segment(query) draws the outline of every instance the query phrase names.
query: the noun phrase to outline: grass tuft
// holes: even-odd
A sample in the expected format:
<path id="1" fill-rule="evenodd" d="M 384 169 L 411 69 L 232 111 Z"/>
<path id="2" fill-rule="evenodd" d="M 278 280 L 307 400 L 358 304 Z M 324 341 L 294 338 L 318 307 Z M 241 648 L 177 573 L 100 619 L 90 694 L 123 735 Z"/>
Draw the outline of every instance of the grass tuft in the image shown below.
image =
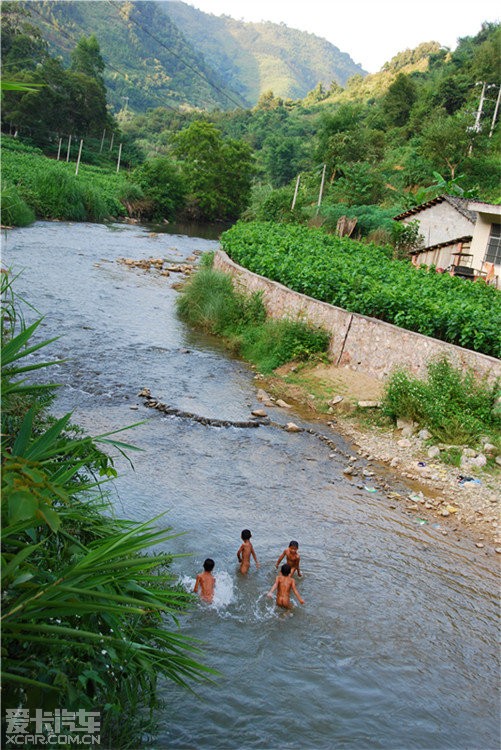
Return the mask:
<path id="1" fill-rule="evenodd" d="M 329 342 L 329 336 L 327 332 L 298 321 L 284 320 L 267 320 L 261 292 L 248 295 L 235 290 L 230 276 L 207 267 L 211 259 L 203 259 L 199 270 L 184 287 L 177 303 L 178 315 L 191 326 L 222 337 L 233 352 L 256 365 L 261 372 L 268 374 L 281 365 L 293 360 L 307 360 L 326 352 Z"/>

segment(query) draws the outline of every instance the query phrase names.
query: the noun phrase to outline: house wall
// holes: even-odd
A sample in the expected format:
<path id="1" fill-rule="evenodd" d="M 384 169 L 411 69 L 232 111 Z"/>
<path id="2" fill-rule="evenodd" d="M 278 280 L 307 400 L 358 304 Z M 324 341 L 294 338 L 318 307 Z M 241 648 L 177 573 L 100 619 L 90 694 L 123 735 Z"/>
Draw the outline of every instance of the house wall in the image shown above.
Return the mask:
<path id="1" fill-rule="evenodd" d="M 486 214 L 479 213 L 477 221 L 474 229 L 470 252 L 474 255 L 472 264 L 475 269 L 481 270 L 487 249 L 493 218 Z M 495 264 L 495 274 L 501 278 L 501 264 Z M 499 217 L 494 219 L 499 223 Z"/>
<path id="2" fill-rule="evenodd" d="M 473 233 L 474 224 L 454 208 L 446 201 L 440 203 L 427 208 L 403 219 L 403 223 L 408 224 L 415 220 L 419 220 L 419 230 L 424 239 L 425 246 L 429 246 L 448 241 L 451 238 L 455 238 L 472 235 Z"/>
<path id="3" fill-rule="evenodd" d="M 473 369 L 479 377 L 487 376 L 490 380 L 501 376 L 501 360 L 458 347 L 366 316 L 351 313 L 343 309 L 317 300 L 289 289 L 283 285 L 251 272 L 234 263 L 222 250 L 217 250 L 214 260 L 214 267 L 232 276 L 236 285 L 250 293 L 262 291 L 264 304 L 269 315 L 276 318 L 289 317 L 293 319 L 300 319 L 327 330 L 331 336 L 329 355 L 334 364 L 361 371 L 381 379 L 386 378 L 395 367 L 406 367 L 417 376 L 425 376 L 430 358 L 445 355 L 458 365 Z"/>

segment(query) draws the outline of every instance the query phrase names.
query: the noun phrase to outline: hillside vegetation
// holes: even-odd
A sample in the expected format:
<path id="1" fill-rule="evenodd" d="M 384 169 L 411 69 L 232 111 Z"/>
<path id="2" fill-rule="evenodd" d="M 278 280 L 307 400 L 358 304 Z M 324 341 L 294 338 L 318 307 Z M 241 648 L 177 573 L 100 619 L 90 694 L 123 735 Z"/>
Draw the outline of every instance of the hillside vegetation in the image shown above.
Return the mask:
<path id="1" fill-rule="evenodd" d="M 226 84 L 241 94 L 249 105 L 254 105 L 263 93 L 270 90 L 277 96 L 295 99 L 302 98 L 319 83 L 328 89 L 334 83 L 344 86 L 350 77 L 356 75 L 365 75 L 365 71 L 351 59 L 348 54 L 340 51 L 336 46 L 317 36 L 291 28 L 284 24 L 243 22 L 226 16 L 218 16 L 204 13 L 184 2 L 160 2 L 163 11 L 171 18 L 194 47 L 201 52 L 212 67 L 220 72 Z"/>
<path id="2" fill-rule="evenodd" d="M 66 2 L 58 0 L 44 0 L 38 3 L 22 2 L 18 4 L 31 11 L 32 21 L 49 41 L 52 55 L 61 55 L 67 60 L 71 49 L 81 35 L 95 35 L 103 51 L 107 64 L 105 79 L 113 109 L 118 112 L 126 106 L 133 111 L 145 111 L 148 107 L 163 106 L 231 109 L 235 106 L 254 106 L 263 90 L 271 89 L 283 96 L 302 97 L 320 81 L 327 85 L 334 81 L 344 84 L 350 75 L 365 73 L 349 56 L 319 37 L 276 24 L 249 24 L 224 17 L 218 18 L 201 12 L 183 3 L 160 3 L 147 0 L 136 2 Z"/>
<path id="3" fill-rule="evenodd" d="M 60 55 L 67 63 L 71 50 L 82 35 L 95 35 L 106 59 L 105 79 L 110 101 L 115 111 L 125 108 L 142 112 L 150 106 L 197 107 L 210 109 L 216 107 L 234 107 L 243 103 L 236 93 L 229 90 L 217 71 L 209 66 L 201 53 L 190 44 L 172 20 L 162 11 L 157 3 L 146 0 L 139 2 L 67 2 L 44 0 L 38 3 L 26 2 L 18 3 L 31 13 L 31 22 L 39 28 L 49 43 L 51 55 Z"/>

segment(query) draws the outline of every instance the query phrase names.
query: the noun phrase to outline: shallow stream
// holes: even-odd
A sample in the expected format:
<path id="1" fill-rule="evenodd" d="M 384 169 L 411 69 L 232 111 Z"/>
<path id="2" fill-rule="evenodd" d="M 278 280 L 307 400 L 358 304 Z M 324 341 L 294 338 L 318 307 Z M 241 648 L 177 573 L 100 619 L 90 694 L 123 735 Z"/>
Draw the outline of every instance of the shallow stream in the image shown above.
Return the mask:
<path id="1" fill-rule="evenodd" d="M 144 450 L 132 456 L 134 469 L 118 458 L 119 477 L 112 492 L 116 512 L 141 521 L 167 510 L 167 523 L 183 534 L 168 551 L 192 554 L 175 561 L 175 572 L 188 587 L 208 555 L 216 560 L 217 594 L 214 606 L 198 605 L 183 621 L 183 631 L 205 642 L 204 661 L 222 673 L 215 683 L 197 688 L 198 698 L 169 684 L 161 685 L 165 705 L 151 747 L 188 750 L 382 749 L 409 750 L 497 750 L 500 744 L 499 717 L 498 582 L 493 561 L 466 542 L 459 542 L 391 507 L 379 492 L 368 493 L 342 474 L 350 448 L 332 431 L 328 435 L 340 447 L 337 453 L 309 432 L 289 433 L 271 426 L 248 429 L 212 427 L 146 409 L 136 393 L 145 386 L 162 401 L 187 412 L 229 420 L 245 420 L 258 405 L 252 369 L 228 356 L 217 342 L 191 331 L 175 317 L 174 273 L 168 279 L 116 263 L 117 257 L 165 257 L 178 263 L 196 251 L 215 250 L 218 241 L 169 232 L 152 236 L 145 227 L 40 222 L 29 228 L 9 231 L 3 235 L 4 263 L 20 273 L 16 290 L 43 315 L 42 337 L 61 336 L 50 348 L 51 358 L 67 359 L 50 372 L 51 379 L 62 383 L 55 407 L 58 413 L 74 410 L 74 419 L 93 435 L 143 420 L 147 421 L 123 437 Z M 274 580 L 274 563 L 291 538 L 298 540 L 304 576 L 298 584 L 306 605 L 279 612 L 265 595 Z M 235 569 L 241 529 L 250 527 L 260 566 L 243 579 Z M 291 414 L 271 408 L 272 420 L 285 424 Z"/>

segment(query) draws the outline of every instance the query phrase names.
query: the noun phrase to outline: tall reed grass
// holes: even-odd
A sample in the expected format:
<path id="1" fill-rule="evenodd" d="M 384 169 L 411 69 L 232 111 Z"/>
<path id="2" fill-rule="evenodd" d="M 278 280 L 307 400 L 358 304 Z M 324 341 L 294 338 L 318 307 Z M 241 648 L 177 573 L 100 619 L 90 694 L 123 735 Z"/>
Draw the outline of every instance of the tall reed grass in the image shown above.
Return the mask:
<path id="1" fill-rule="evenodd" d="M 186 284 L 177 302 L 178 315 L 191 326 L 222 337 L 233 352 L 256 365 L 261 372 L 269 373 L 281 365 L 293 360 L 305 360 L 317 357 L 326 352 L 329 344 L 329 335 L 324 330 L 312 327 L 300 321 L 267 319 L 261 293 L 249 295 L 236 291 L 230 276 L 203 266 Z"/>

